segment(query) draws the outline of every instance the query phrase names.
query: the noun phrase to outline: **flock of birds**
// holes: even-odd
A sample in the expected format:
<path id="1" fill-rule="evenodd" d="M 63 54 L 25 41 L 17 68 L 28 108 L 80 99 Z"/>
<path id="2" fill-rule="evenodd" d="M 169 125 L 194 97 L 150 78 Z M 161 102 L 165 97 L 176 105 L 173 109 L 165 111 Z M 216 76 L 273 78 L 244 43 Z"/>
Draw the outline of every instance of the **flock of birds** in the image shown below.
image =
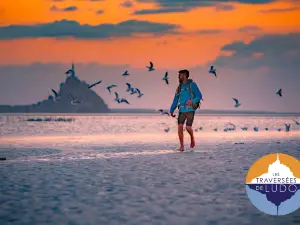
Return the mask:
<path id="1" fill-rule="evenodd" d="M 137 94 L 137 97 L 140 98 L 144 95 L 138 88 L 134 88 L 130 83 L 126 83 L 127 87 L 126 93 L 127 92 L 128 92 L 132 95 Z M 118 93 L 114 92 L 115 96 L 114 101 L 115 101 L 119 104 L 123 103 L 130 104 L 127 99 L 120 97 Z M 83 103 L 75 97 L 72 93 L 69 93 L 70 104 L 75 105 L 76 105 Z M 75 73 L 74 64 L 72 64 L 72 68 L 66 71 L 65 74 L 68 75 L 75 77 Z M 217 78 L 217 74 L 216 69 L 214 66 L 210 66 L 208 73 L 213 75 Z M 54 95 L 53 101 L 55 102 L 59 101 L 60 97 L 60 96 L 53 88 L 52 91 Z M 169 79 L 168 72 L 166 72 L 162 79 L 165 83 L 165 84 L 169 85 Z M 154 65 L 151 61 L 148 67 L 147 65 L 146 67 L 150 73 L 151 72 L 155 70 Z M 106 88 L 109 93 L 111 93 L 113 88 L 119 87 L 117 85 L 113 84 L 110 85 L 106 87 Z M 237 108 L 241 106 L 240 102 L 237 98 L 233 97 L 234 105 Z M 224 132 L 235 130 L 236 130 L 236 126 L 234 124 L 230 124 L 234 126 L 230 128 L 226 127 L 224 130 Z M 163 110 L 164 109 L 159 109 L 158 112 L 163 115 L 167 115 L 170 116 L 170 113 Z M 88 86 L 89 89 L 94 87 L 99 84 L 103 81 L 101 80 Z M 282 89 L 280 89 L 275 93 L 280 97 L 282 97 Z M 127 69 L 121 76 L 126 77 L 130 75 L 128 71 Z M 285 124 L 285 130 L 288 131 L 290 130 L 290 124 Z M 170 128 L 166 125 L 168 124 L 162 123 L 166 126 L 165 131 L 165 132 L 169 132 Z M 248 127 L 241 127 L 241 130 L 248 130 Z M 258 127 L 254 127 L 253 130 L 257 132 L 259 129 Z M 196 132 L 203 129 L 203 127 L 198 128 L 200 129 L 195 129 Z M 300 125 L 298 121 L 294 120 L 296 125 Z M 213 131 L 218 131 L 218 129 L 214 127 Z M 281 131 L 281 127 L 276 130 Z M 265 128 L 266 132 L 269 128 Z M 177 119 L 178 117 L 174 116 L 173 117 Z"/>
<path id="2" fill-rule="evenodd" d="M 226 124 L 224 129 L 223 130 L 224 132 L 233 131 L 237 130 L 237 126 L 231 123 L 227 123 L 229 124 Z M 288 124 L 284 123 L 285 127 L 285 131 L 288 132 L 289 132 L 291 128 L 291 124 Z M 170 127 L 165 123 L 160 123 L 165 126 L 164 130 L 165 132 L 169 132 L 170 131 Z M 201 131 L 205 129 L 201 126 L 202 127 L 196 128 L 193 130 L 196 132 Z M 243 131 L 245 131 L 249 130 L 249 127 L 243 126 L 245 127 L 241 127 L 239 128 Z M 257 132 L 259 131 L 259 127 L 258 126 L 254 126 L 256 127 L 253 127 L 253 131 Z M 300 122 L 293 120 L 297 126 L 300 126 Z M 275 129 L 279 132 L 282 131 L 282 128 L 277 128 Z M 212 130 L 216 132 L 218 131 L 218 128 L 213 128 Z M 262 130 L 269 131 L 269 128 L 267 127 Z M 185 131 L 186 131 L 185 127 L 184 130 Z"/>
<path id="3" fill-rule="evenodd" d="M 130 93 L 132 95 L 137 94 L 137 97 L 140 98 L 144 95 L 140 90 L 139 88 L 134 88 L 130 83 L 126 83 L 127 87 L 126 91 Z M 73 105 L 77 105 L 83 102 L 79 100 L 71 93 L 69 93 L 70 104 Z M 120 104 L 123 103 L 130 104 L 127 99 L 123 98 L 120 98 L 118 93 L 114 91 L 115 97 L 115 101 Z M 75 71 L 74 64 L 72 64 L 72 68 L 66 71 L 65 74 L 68 75 L 75 77 Z M 53 102 L 58 102 L 60 99 L 60 95 L 53 88 L 52 91 L 54 95 Z M 109 93 L 113 92 L 110 90 L 119 86 L 113 84 L 106 87 L 106 88 Z M 149 72 L 155 70 L 154 66 L 152 62 L 151 61 L 149 66 L 145 66 L 147 67 Z M 162 80 L 164 80 L 166 84 L 169 84 L 168 77 L 168 72 L 166 72 L 166 73 Z M 103 81 L 101 80 L 88 86 L 89 89 L 94 87 L 99 84 Z M 121 75 L 124 77 L 129 76 L 128 70 L 127 70 Z"/>

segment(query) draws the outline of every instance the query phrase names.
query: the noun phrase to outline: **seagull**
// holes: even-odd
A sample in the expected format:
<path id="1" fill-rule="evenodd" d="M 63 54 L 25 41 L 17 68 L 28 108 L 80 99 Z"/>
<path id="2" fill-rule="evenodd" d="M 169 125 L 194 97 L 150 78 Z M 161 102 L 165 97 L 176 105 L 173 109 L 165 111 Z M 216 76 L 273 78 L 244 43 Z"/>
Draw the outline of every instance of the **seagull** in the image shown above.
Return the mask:
<path id="1" fill-rule="evenodd" d="M 258 127 L 254 127 L 254 131 L 258 132 Z"/>
<path id="2" fill-rule="evenodd" d="M 126 99 L 122 98 L 120 101 L 120 103 L 126 102 L 125 103 L 129 104 L 129 103 Z"/>
<path id="3" fill-rule="evenodd" d="M 127 90 L 125 91 L 129 92 L 131 90 L 132 86 L 131 84 L 127 83 L 126 82 L 127 88 Z"/>
<path id="4" fill-rule="evenodd" d="M 117 92 L 115 92 L 115 99 L 114 100 L 118 102 L 119 104 L 120 102 L 120 100 Z"/>
<path id="5" fill-rule="evenodd" d="M 121 75 L 124 76 L 129 76 L 128 70 L 127 70 Z"/>
<path id="6" fill-rule="evenodd" d="M 164 129 L 165 132 L 169 132 L 170 130 L 169 126 L 165 123 L 161 123 L 167 127 L 165 128 Z"/>
<path id="7" fill-rule="evenodd" d="M 229 131 L 237 129 L 236 128 L 236 126 L 232 123 L 228 123 L 226 126 L 230 125 L 234 127 L 232 128 L 227 128 Z"/>
<path id="8" fill-rule="evenodd" d="M 300 125 L 300 122 L 299 122 L 295 120 L 292 120 L 297 124 L 295 125 Z"/>
<path id="9" fill-rule="evenodd" d="M 145 66 L 147 67 L 149 72 L 155 70 L 153 66 L 153 64 L 154 63 L 150 62 L 150 66 Z"/>
<path id="10" fill-rule="evenodd" d="M 66 75 L 71 74 L 71 76 L 75 76 L 74 62 L 73 64 L 72 62 L 72 68 L 65 72 Z"/>
<path id="11" fill-rule="evenodd" d="M 130 91 L 132 92 L 130 94 L 132 95 L 138 92 L 137 91 L 135 88 L 131 88 Z"/>
<path id="12" fill-rule="evenodd" d="M 53 89 L 52 90 L 52 91 L 54 94 L 55 95 L 54 102 L 58 102 L 56 101 L 60 100 L 60 97 L 58 93 Z"/>
<path id="13" fill-rule="evenodd" d="M 75 97 L 70 93 L 69 92 L 69 96 L 71 99 L 71 103 L 72 105 L 76 105 L 82 102 L 78 101 L 80 100 L 75 99 Z"/>
<path id="14" fill-rule="evenodd" d="M 101 80 L 91 85 L 89 85 L 88 89 L 89 87 L 89 89 L 97 85 L 98 84 L 99 84 L 103 81 Z"/>
<path id="15" fill-rule="evenodd" d="M 276 94 L 280 96 L 281 98 L 282 96 L 282 89 L 279 89 Z"/>
<path id="16" fill-rule="evenodd" d="M 110 94 L 111 92 L 111 90 L 110 89 L 114 87 L 117 87 L 117 85 L 111 85 L 106 88 L 109 92 Z"/>
<path id="17" fill-rule="evenodd" d="M 213 65 L 212 67 L 211 65 L 209 72 L 210 73 L 214 74 L 215 76 L 216 77 L 217 77 L 216 70 Z"/>
<path id="18" fill-rule="evenodd" d="M 169 83 L 168 78 L 168 72 L 166 72 L 165 75 L 162 80 L 164 80 L 168 86 Z"/>
<path id="19" fill-rule="evenodd" d="M 161 114 L 170 116 L 169 112 L 164 112 Z"/>
<path id="20" fill-rule="evenodd" d="M 145 94 L 141 93 L 141 91 L 137 88 L 135 89 L 138 94 L 138 98 L 142 97 L 142 96 Z"/>
<path id="21" fill-rule="evenodd" d="M 285 131 L 288 132 L 290 131 L 290 128 L 291 124 L 285 124 L 284 122 L 285 126 Z"/>
<path id="22" fill-rule="evenodd" d="M 235 106 L 236 108 L 240 106 L 241 105 L 238 100 L 239 99 L 233 98 L 232 98 L 235 102 L 234 108 Z"/>

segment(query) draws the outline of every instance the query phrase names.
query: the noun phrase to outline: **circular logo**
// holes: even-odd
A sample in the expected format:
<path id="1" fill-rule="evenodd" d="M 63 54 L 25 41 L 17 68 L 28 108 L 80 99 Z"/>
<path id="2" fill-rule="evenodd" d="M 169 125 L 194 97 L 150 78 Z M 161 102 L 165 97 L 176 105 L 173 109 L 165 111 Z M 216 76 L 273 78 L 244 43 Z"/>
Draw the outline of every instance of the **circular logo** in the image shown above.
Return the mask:
<path id="1" fill-rule="evenodd" d="M 280 153 L 267 155 L 257 160 L 250 168 L 247 175 L 245 185 L 247 194 L 250 200 L 255 207 L 266 214 L 279 216 L 289 214 L 300 208 L 300 161 L 289 155 Z"/>

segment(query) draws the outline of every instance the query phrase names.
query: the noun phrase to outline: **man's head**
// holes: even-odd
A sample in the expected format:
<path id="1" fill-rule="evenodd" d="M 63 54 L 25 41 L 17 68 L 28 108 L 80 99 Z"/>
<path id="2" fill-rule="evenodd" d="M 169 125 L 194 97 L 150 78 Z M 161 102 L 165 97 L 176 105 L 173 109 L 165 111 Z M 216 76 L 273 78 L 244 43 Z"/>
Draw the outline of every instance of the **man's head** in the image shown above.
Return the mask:
<path id="1" fill-rule="evenodd" d="M 179 73 L 178 78 L 180 83 L 186 82 L 189 77 L 189 71 L 185 69 L 184 70 L 180 70 Z"/>

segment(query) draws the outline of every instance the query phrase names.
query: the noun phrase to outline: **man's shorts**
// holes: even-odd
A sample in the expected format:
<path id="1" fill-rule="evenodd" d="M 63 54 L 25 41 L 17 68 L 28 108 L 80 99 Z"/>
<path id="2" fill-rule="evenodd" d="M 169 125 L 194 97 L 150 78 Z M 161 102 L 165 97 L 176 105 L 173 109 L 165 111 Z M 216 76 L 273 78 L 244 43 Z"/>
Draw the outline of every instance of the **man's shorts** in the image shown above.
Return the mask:
<path id="1" fill-rule="evenodd" d="M 179 112 L 178 120 L 178 124 L 184 124 L 185 120 L 186 122 L 186 126 L 192 126 L 194 118 L 194 116 L 195 112 L 191 111 L 189 112 Z"/>

